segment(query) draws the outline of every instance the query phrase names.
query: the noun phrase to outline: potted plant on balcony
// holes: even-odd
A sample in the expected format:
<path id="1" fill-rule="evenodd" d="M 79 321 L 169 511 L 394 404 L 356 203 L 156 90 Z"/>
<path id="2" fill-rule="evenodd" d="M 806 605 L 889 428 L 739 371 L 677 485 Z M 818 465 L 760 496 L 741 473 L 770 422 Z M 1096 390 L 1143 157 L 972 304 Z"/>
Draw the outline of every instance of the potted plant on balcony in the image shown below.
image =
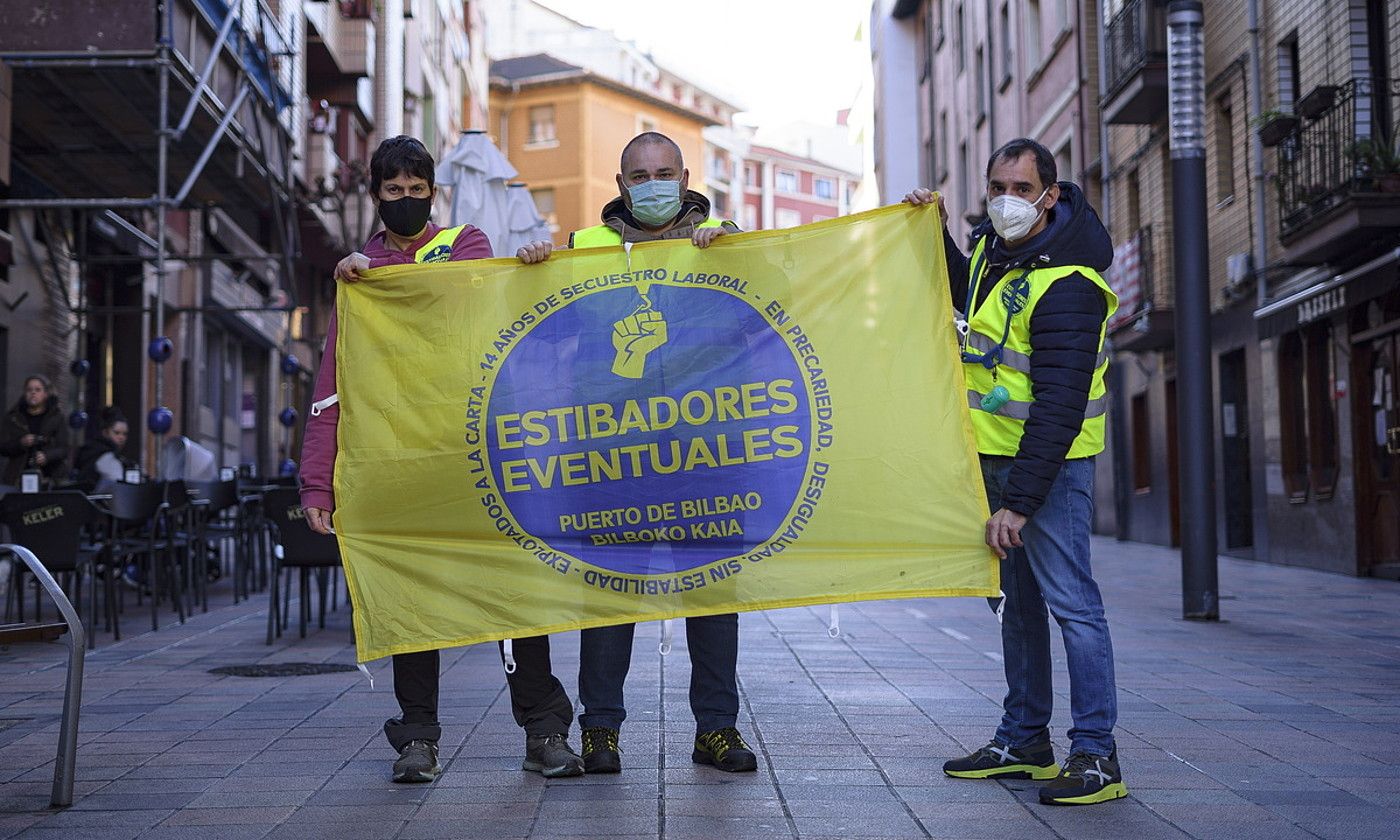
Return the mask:
<path id="1" fill-rule="evenodd" d="M 1357 177 L 1365 184 L 1385 193 L 1400 193 L 1400 155 L 1390 143 L 1383 139 L 1370 138 L 1356 141 L 1347 148 L 1347 154 L 1353 160 Z"/>
<path id="2" fill-rule="evenodd" d="M 1301 121 L 1293 114 L 1275 109 L 1271 109 L 1261 113 L 1250 121 L 1257 131 L 1263 145 L 1267 147 L 1273 147 L 1278 145 L 1298 128 Z"/>
<path id="3" fill-rule="evenodd" d="M 1297 109 L 1299 114 L 1307 119 L 1314 120 L 1318 118 L 1335 104 L 1340 87 L 1335 85 L 1319 85 L 1297 102 Z"/>

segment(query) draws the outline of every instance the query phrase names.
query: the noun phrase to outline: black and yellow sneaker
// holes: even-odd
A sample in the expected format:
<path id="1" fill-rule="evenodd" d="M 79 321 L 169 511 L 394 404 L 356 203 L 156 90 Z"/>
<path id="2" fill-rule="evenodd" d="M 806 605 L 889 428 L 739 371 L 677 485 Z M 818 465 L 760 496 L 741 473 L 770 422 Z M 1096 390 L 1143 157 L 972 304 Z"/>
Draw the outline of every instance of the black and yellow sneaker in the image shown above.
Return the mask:
<path id="1" fill-rule="evenodd" d="M 756 757 L 735 727 L 728 727 L 703 733 L 697 736 L 692 757 L 694 763 L 711 765 L 725 772 L 748 772 L 757 770 Z"/>
<path id="2" fill-rule="evenodd" d="M 611 774 L 620 773 L 621 769 L 620 749 L 618 741 L 619 737 L 619 730 L 605 727 L 591 727 L 582 730 L 581 738 L 582 742 L 581 750 L 585 772 L 589 774 Z"/>
<path id="3" fill-rule="evenodd" d="M 1040 803 L 1050 805 L 1078 805 L 1093 804 L 1123 798 L 1128 794 L 1122 779 L 1115 752 L 1108 756 L 1100 756 L 1082 752 L 1075 752 L 1070 755 L 1057 777 L 1039 790 Z"/>
<path id="4" fill-rule="evenodd" d="M 1044 780 L 1055 778 L 1059 772 L 1051 742 L 1047 739 L 1021 748 L 1012 748 L 994 740 L 970 755 L 945 762 L 943 768 L 946 775 L 957 778 L 974 779 L 999 778 Z"/>

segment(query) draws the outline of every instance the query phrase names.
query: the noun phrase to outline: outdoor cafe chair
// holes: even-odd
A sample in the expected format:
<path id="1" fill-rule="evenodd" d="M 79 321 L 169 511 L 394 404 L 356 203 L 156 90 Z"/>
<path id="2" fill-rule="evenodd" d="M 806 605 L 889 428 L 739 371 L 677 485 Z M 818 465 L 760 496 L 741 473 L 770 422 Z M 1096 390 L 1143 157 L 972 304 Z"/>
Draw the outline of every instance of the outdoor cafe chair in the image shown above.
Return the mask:
<path id="1" fill-rule="evenodd" d="M 319 626 L 324 628 L 328 585 L 338 585 L 338 571 L 341 561 L 337 540 L 334 536 L 315 533 L 306 524 L 298 490 L 292 487 L 282 487 L 265 492 L 263 499 L 263 508 L 276 529 L 278 544 L 273 553 L 274 561 L 271 577 L 267 644 L 272 644 L 275 635 L 280 637 L 286 625 L 286 600 L 279 604 L 279 591 L 291 581 L 283 581 L 283 572 L 289 577 L 292 569 L 298 569 L 300 586 L 299 625 L 300 636 L 305 637 L 310 617 L 310 572 L 316 571 L 319 590 Z"/>
<path id="2" fill-rule="evenodd" d="M 197 549 L 205 561 L 204 567 L 206 574 L 212 578 L 222 577 L 225 569 L 223 548 L 231 544 L 232 550 L 230 556 L 236 568 L 239 558 L 251 550 L 251 539 L 248 533 L 248 518 L 239 502 L 237 480 L 230 479 L 226 481 L 187 481 L 187 488 L 192 498 L 204 504 L 200 517 Z M 207 591 L 206 587 L 204 607 L 207 611 Z"/>
<path id="3" fill-rule="evenodd" d="M 95 624 L 98 611 L 95 559 L 101 548 L 85 541 L 86 528 L 97 519 L 98 511 L 83 493 L 74 490 L 37 493 L 10 492 L 0 499 L 0 522 L 7 527 L 11 541 L 24 545 L 36 554 L 50 573 L 60 576 L 72 602 L 81 608 L 83 583 L 87 583 L 89 594 L 88 625 Z M 25 563 L 13 564 L 12 584 L 7 593 L 5 615 L 10 620 L 12 597 L 17 606 L 16 621 L 25 622 L 24 585 L 29 574 Z M 104 604 L 110 623 L 114 612 L 113 573 L 104 574 Z M 38 588 L 42 582 L 35 578 L 35 621 L 41 620 Z M 88 633 L 88 646 L 95 646 L 95 635 Z"/>
<path id="4" fill-rule="evenodd" d="M 144 582 L 150 591 L 152 631 L 159 628 L 158 604 L 163 590 L 169 596 L 181 622 L 186 620 L 178 585 L 167 519 L 166 487 L 164 482 L 148 482 L 137 484 L 118 482 L 104 485 L 111 497 L 107 504 L 110 526 L 108 541 L 109 568 L 120 571 L 129 559 L 138 561 L 144 573 Z M 139 606 L 145 593 L 138 587 L 137 600 Z M 121 638 L 117 627 L 116 638 Z"/>

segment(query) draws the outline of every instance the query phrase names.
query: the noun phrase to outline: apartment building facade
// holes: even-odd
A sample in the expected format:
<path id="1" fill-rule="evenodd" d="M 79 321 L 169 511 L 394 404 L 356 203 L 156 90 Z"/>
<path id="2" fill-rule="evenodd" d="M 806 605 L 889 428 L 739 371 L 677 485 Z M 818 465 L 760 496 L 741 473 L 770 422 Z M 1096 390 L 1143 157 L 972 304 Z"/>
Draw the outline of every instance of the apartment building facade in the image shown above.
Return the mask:
<path id="1" fill-rule="evenodd" d="M 294 467 L 302 421 L 333 298 L 330 268 L 374 228 L 367 192 L 367 156 L 380 136 L 406 131 L 423 134 L 437 153 L 455 143 L 474 70 L 466 21 L 476 18 L 470 4 L 405 0 L 171 0 L 57 0 L 40 16 L 26 3 L 0 8 L 0 298 L 0 398 L 10 401 L 30 372 L 49 376 L 67 412 L 81 407 L 89 416 L 72 418 L 74 441 L 95 433 L 96 416 L 104 405 L 119 405 L 135 428 L 126 454 L 154 470 L 161 441 L 180 434 L 212 451 L 221 465 L 247 464 L 263 475 Z M 151 408 L 169 408 L 170 429 L 159 435 L 146 421 Z M 158 336 L 170 339 L 169 350 L 148 348 Z"/>
<path id="2" fill-rule="evenodd" d="M 644 131 L 658 131 L 676 140 L 690 173 L 690 188 L 705 193 L 704 181 L 696 175 L 705 167 L 703 127 L 716 124 L 714 118 L 652 95 L 545 53 L 492 61 L 490 123 L 498 145 L 519 171 L 519 178 L 528 185 L 540 215 L 549 223 L 556 244 L 566 244 L 570 232 L 599 223 L 602 206 L 619 195 L 616 181 L 621 150 L 632 137 Z"/>
<path id="3" fill-rule="evenodd" d="M 1044 143 L 1056 156 L 1060 178 L 1083 185 L 1092 203 L 1098 204 L 1100 172 L 1097 96 L 1097 34 L 1092 7 L 1085 15 L 1078 0 L 993 0 L 901 0 L 876 4 L 872 12 L 872 52 L 876 89 L 876 165 L 882 202 L 895 202 L 914 185 L 926 185 L 943 193 L 950 215 L 950 230 L 961 243 L 985 214 L 985 165 L 995 147 L 1025 135 Z M 918 166 L 911 173 L 899 159 L 911 153 Z M 916 176 L 914 181 L 900 183 L 896 173 Z M 901 110 L 913 104 L 912 118 Z"/>
<path id="4" fill-rule="evenodd" d="M 1400 418 L 1393 398 L 1400 317 L 1400 182 L 1396 129 L 1400 14 L 1379 0 L 1252 2 L 1208 5 L 1206 13 L 1207 172 L 1220 548 L 1227 553 L 1360 575 L 1400 576 Z M 1105 2 L 1107 66 L 1103 116 L 1110 125 L 1110 208 L 1119 254 L 1127 306 L 1113 327 L 1123 401 L 1116 425 L 1122 535 L 1172 545 L 1189 522 L 1180 522 L 1176 506 L 1171 228 L 1164 3 Z"/>

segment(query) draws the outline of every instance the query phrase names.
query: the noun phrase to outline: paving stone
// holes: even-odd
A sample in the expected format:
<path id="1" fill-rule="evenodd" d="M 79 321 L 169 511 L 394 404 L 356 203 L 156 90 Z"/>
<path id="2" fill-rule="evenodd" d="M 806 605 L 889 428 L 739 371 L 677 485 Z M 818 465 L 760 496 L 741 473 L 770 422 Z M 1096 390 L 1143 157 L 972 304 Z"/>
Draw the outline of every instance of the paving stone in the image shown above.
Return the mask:
<path id="1" fill-rule="evenodd" d="M 270 825 L 201 825 L 196 828 L 186 825 L 161 825 L 148 830 L 139 835 L 139 840 L 192 840 L 192 836 L 198 840 L 260 840 L 275 828 Z"/>
<path id="2" fill-rule="evenodd" d="M 297 810 L 292 806 L 255 806 L 249 807 L 186 808 L 166 819 L 161 825 L 168 826 L 259 825 L 275 825 L 288 819 Z"/>
<path id="3" fill-rule="evenodd" d="M 689 762 L 694 729 L 685 659 L 636 656 L 630 676 L 623 774 L 551 781 L 519 770 L 524 738 L 513 722 L 494 644 L 443 651 L 443 776 L 429 786 L 396 786 L 388 780 L 393 755 L 379 729 L 395 708 L 391 690 L 370 691 L 359 675 L 242 680 L 209 676 L 207 668 L 238 661 L 354 661 L 347 610 L 330 614 L 327 628 L 263 647 L 265 596 L 232 606 L 221 581 L 210 612 L 99 648 L 89 659 L 74 808 L 56 813 L 47 808 L 63 678 L 49 649 L 19 645 L 0 660 L 0 716 L 30 719 L 0 737 L 0 837 L 199 838 L 203 840 L 441 838 L 658 838 L 725 838 L 1007 837 L 1316 839 L 1390 836 L 1400 817 L 1400 674 L 1395 639 L 1376 634 L 1384 618 L 1400 614 L 1400 585 L 1222 558 L 1222 575 L 1241 597 L 1222 602 L 1229 621 L 1203 625 L 1178 619 L 1179 555 L 1165 549 L 1095 539 L 1095 560 L 1114 632 L 1120 693 L 1118 746 L 1131 797 L 1091 808 L 1055 809 L 1038 805 L 1035 782 L 956 781 L 941 775 L 941 761 L 984 744 L 996 722 L 1004 689 L 996 621 L 979 598 L 849 605 L 841 639 L 826 638 L 823 608 L 742 615 L 740 728 L 760 752 L 759 773 L 729 775 Z M 1070 720 L 1063 661 L 1056 642 L 1054 736 L 1062 756 Z M 556 637 L 555 664 L 568 685 L 577 662 L 577 633 Z M 655 650 L 659 627 L 639 624 L 636 651 Z M 388 663 L 373 663 L 377 680 L 388 682 Z"/>

